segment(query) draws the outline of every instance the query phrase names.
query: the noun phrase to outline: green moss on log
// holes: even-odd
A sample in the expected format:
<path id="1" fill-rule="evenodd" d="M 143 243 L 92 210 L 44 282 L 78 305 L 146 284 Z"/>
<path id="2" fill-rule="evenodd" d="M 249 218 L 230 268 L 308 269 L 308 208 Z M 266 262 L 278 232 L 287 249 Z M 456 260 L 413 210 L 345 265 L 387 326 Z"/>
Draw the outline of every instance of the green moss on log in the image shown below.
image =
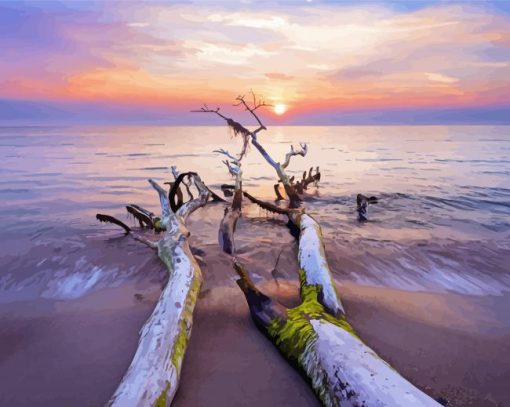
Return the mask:
<path id="1" fill-rule="evenodd" d="M 310 322 L 312 320 L 319 320 L 326 321 L 343 329 L 357 337 L 357 335 L 344 316 L 337 318 L 326 312 L 323 306 L 319 301 L 321 289 L 320 285 L 308 285 L 305 281 L 305 273 L 300 269 L 301 290 L 302 302 L 299 306 L 288 310 L 288 318 L 284 321 L 277 318 L 273 320 L 268 328 L 268 332 L 271 337 L 280 350 L 295 363 L 299 363 L 299 359 L 305 353 L 305 348 L 313 343 L 316 339 L 316 334 Z"/>
<path id="2" fill-rule="evenodd" d="M 167 381 L 164 389 L 156 400 L 153 405 L 153 407 L 166 407 L 167 405 L 167 394 L 170 388 L 170 383 Z"/>
<path id="3" fill-rule="evenodd" d="M 197 300 L 198 295 L 200 291 L 202 281 L 201 276 L 195 276 L 192 280 L 190 289 L 186 298 L 186 302 L 184 305 L 183 315 L 179 325 L 179 333 L 172 350 L 171 360 L 177 371 L 180 372 L 180 366 L 186 350 L 189 339 L 189 333 L 192 321 L 192 311 Z"/>

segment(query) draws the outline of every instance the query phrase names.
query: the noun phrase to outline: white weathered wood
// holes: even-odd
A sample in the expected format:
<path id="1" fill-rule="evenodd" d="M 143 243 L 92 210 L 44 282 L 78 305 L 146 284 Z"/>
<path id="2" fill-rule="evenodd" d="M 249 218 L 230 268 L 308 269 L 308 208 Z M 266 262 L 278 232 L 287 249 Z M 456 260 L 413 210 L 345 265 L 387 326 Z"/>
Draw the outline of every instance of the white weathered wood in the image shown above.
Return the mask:
<path id="1" fill-rule="evenodd" d="M 315 337 L 308 345 L 301 359 L 304 369 L 312 381 L 312 386 L 322 392 L 322 400 L 325 406 L 355 406 L 388 407 L 403 406 L 424 407 L 439 406 L 440 404 L 405 379 L 358 338 L 351 333 L 339 327 L 324 320 L 310 320 L 315 332 Z"/>
<path id="2" fill-rule="evenodd" d="M 238 284 L 245 294 L 253 320 L 258 326 L 289 361 L 307 376 L 315 392 L 324 405 L 328 407 L 409 407 L 439 407 L 437 402 L 408 381 L 383 360 L 357 336 L 343 316 L 336 318 L 330 314 L 317 302 L 319 292 L 316 286 L 306 286 L 305 282 L 301 281 L 303 303 L 294 308 L 288 309 L 258 290 L 240 264 L 235 261 L 234 266 L 240 277 Z"/>
<path id="3" fill-rule="evenodd" d="M 199 266 L 193 258 L 186 239 L 181 235 L 170 236 L 168 235 L 158 244 L 161 259 L 166 263 L 170 273 L 169 281 L 164 289 L 152 314 L 142 328 L 138 347 L 130 366 L 108 405 L 118 407 L 152 407 L 158 402 L 163 406 L 169 406 L 177 390 L 184 350 L 192 329 L 192 316 L 196 300 L 202 281 L 202 276 Z"/>
<path id="4" fill-rule="evenodd" d="M 283 169 L 287 168 L 290 163 L 291 157 L 298 155 L 300 155 L 303 157 L 305 157 L 307 153 L 308 149 L 308 147 L 306 143 L 300 143 L 301 149 L 302 150 L 295 150 L 293 145 L 291 145 L 291 148 L 289 152 L 285 155 L 285 159 L 284 163 L 280 164 Z"/>
<path id="5" fill-rule="evenodd" d="M 194 309 L 202 281 L 201 271 L 191 252 L 188 241 L 190 234 L 185 225 L 186 218 L 195 210 L 206 204 L 209 194 L 207 189 L 202 183 L 199 177 L 195 175 L 194 181 L 200 193 L 200 197 L 185 204 L 175 214 L 170 211 L 166 192 L 154 181 L 149 181 L 159 194 L 163 214 L 162 219 L 166 231 L 160 241 L 152 244 L 157 247 L 159 256 L 169 270 L 169 280 L 160 297 L 153 312 L 142 328 L 136 353 L 124 377 L 107 405 L 114 407 L 137 407 L 170 406 L 178 387 L 180 372 L 187 344 L 191 333 Z"/>
<path id="6" fill-rule="evenodd" d="M 306 285 L 321 285 L 322 295 L 321 303 L 331 314 L 337 316 L 344 313 L 344 310 L 334 284 L 326 257 L 321 229 L 318 223 L 309 215 L 305 213 L 299 215 L 298 223 L 300 230 L 298 258 L 300 268 L 304 271 Z"/>

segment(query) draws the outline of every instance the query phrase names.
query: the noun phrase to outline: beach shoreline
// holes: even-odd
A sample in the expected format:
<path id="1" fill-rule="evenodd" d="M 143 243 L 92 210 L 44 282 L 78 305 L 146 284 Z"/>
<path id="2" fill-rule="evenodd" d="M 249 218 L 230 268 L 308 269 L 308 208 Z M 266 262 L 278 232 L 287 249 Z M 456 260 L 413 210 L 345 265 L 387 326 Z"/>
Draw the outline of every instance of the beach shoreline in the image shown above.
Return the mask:
<path id="1" fill-rule="evenodd" d="M 507 320 L 495 319 L 510 300 L 508 296 L 493 298 L 470 297 L 457 294 L 436 294 L 370 287 L 345 282 L 339 288 L 349 320 L 362 339 L 405 377 L 434 397 L 448 400 L 451 406 L 503 406 L 510 402 L 505 386 L 510 378 L 510 327 Z M 159 287 L 155 285 L 143 288 L 126 285 L 118 288 L 99 291 L 75 301 L 40 301 L 5 305 L 0 312 L 0 341 L 4 344 L 0 354 L 0 398 L 12 406 L 44 406 L 49 402 L 54 406 L 101 406 L 108 400 L 129 365 L 137 344 L 139 330 L 150 313 L 159 295 Z M 180 407 L 203 405 L 282 405 L 315 406 L 320 404 L 303 377 L 288 364 L 269 341 L 257 330 L 250 317 L 244 297 L 236 285 L 208 287 L 207 278 L 195 311 L 193 331 L 183 366 L 180 386 L 173 404 Z M 260 288 L 289 307 L 299 303 L 296 281 L 280 280 L 278 285 L 273 280 L 262 283 Z"/>

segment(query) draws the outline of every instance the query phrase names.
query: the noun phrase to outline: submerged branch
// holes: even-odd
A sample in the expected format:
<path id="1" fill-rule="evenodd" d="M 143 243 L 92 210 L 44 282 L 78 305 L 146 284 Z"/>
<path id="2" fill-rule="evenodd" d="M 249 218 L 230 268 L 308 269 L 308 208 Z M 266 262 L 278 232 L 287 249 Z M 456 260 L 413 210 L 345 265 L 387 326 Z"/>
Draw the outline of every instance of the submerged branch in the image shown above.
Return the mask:
<path id="1" fill-rule="evenodd" d="M 256 198 L 247 192 L 243 190 L 243 195 L 251 201 L 261 207 L 261 208 L 274 213 L 282 214 L 287 215 L 290 213 L 290 209 L 284 208 L 279 207 L 275 205 L 261 200 Z"/>
<path id="2" fill-rule="evenodd" d="M 119 226 L 124 229 L 126 235 L 130 233 L 131 232 L 131 228 L 119 220 L 115 218 L 112 216 L 104 214 L 98 214 L 100 213 L 96 214 L 96 219 L 104 223 L 110 223 L 115 224 Z"/>

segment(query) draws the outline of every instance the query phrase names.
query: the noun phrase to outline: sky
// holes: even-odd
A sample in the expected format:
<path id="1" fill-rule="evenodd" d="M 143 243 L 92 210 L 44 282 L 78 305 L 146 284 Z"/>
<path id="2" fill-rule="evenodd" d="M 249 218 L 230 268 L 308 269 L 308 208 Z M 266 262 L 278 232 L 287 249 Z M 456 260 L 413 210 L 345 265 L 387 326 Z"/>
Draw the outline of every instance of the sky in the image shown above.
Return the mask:
<path id="1" fill-rule="evenodd" d="M 171 1 L 133 2 L 127 1 L 9 2 L 0 0 L 0 122 L 93 122 L 193 124 L 214 124 L 218 118 L 189 112 L 207 103 L 243 121 L 243 112 L 232 106 L 234 99 L 252 89 L 269 104 L 285 106 L 285 113 L 279 116 L 269 107 L 263 114 L 266 121 L 276 124 L 301 124 L 484 123 L 510 123 L 510 1 L 309 1 Z"/>

